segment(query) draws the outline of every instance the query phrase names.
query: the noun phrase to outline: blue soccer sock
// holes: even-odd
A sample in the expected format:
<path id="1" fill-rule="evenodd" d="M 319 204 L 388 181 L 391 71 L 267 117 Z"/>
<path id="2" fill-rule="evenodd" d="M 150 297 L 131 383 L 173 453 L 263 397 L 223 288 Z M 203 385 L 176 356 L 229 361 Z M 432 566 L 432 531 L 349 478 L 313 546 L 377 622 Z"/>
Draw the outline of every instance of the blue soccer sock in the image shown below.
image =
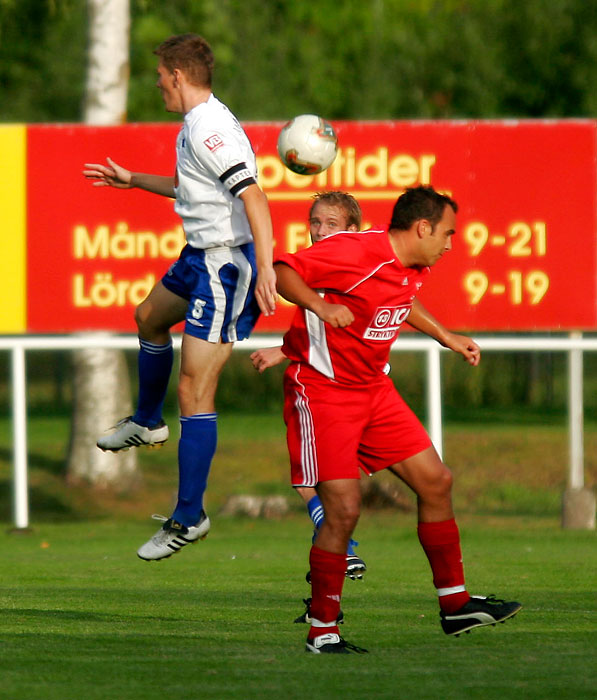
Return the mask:
<path id="1" fill-rule="evenodd" d="M 324 511 L 323 506 L 320 499 L 318 495 L 316 494 L 308 501 L 307 506 L 308 511 L 311 519 L 316 529 L 319 529 L 321 525 L 324 520 Z"/>
<path id="2" fill-rule="evenodd" d="M 142 426 L 151 427 L 161 422 L 163 405 L 173 364 L 173 349 L 171 341 L 163 345 L 156 345 L 139 338 L 140 349 L 138 359 L 139 393 L 136 412 L 131 420 Z"/>
<path id="3" fill-rule="evenodd" d="M 350 539 L 348 544 L 347 551 L 347 555 L 352 556 L 356 556 L 356 554 L 354 550 L 354 547 L 358 546 L 358 542 L 353 539 Z"/>
<path id="4" fill-rule="evenodd" d="M 178 447 L 179 479 L 178 502 L 172 518 L 187 527 L 195 525 L 199 520 L 203 506 L 203 495 L 206 489 L 211 463 L 216 450 L 217 438 L 217 413 L 205 413 L 181 418 L 181 436 Z"/>

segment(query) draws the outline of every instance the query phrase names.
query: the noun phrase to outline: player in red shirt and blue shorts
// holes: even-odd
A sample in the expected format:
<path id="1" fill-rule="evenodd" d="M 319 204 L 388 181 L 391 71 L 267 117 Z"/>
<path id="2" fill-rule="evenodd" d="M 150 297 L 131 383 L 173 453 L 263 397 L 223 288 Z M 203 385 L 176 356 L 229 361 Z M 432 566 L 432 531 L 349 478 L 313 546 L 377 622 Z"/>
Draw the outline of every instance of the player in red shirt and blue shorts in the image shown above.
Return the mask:
<path id="1" fill-rule="evenodd" d="M 285 416 L 293 486 L 315 486 L 322 501 L 326 516 L 309 554 L 312 592 L 311 625 L 305 650 L 315 653 L 345 653 L 366 651 L 341 639 L 337 625 L 345 570 L 345 551 L 360 513 L 360 468 L 370 475 L 388 467 L 418 495 L 418 537 L 428 558 L 439 600 L 441 625 L 446 634 L 456 634 L 513 617 L 521 607 L 519 603 L 469 595 L 465 587 L 459 534 L 451 504 L 452 475 L 436 453 L 423 426 L 398 394 L 385 370 L 391 346 L 412 309 L 414 298 L 432 267 L 450 247 L 455 228 L 457 203 L 423 185 L 406 191 L 396 202 L 388 231 L 336 234 L 306 250 L 280 256 L 275 262 L 279 293 L 299 307 L 281 350 L 291 361 L 284 378 Z M 480 348 L 471 338 L 450 332 L 418 305 L 417 328 L 460 354 L 474 367 L 480 362 Z"/>

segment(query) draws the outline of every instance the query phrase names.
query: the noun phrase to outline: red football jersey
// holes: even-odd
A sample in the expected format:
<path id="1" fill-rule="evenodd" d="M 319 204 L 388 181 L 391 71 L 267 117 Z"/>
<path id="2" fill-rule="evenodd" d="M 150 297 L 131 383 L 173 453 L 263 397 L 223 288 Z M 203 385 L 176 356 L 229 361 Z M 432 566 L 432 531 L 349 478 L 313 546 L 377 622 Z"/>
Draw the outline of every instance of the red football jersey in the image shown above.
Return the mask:
<path id="1" fill-rule="evenodd" d="M 285 335 L 282 350 L 290 360 L 307 363 L 329 378 L 342 383 L 365 384 L 380 378 L 388 360 L 390 348 L 410 312 L 413 300 L 430 268 L 406 268 L 401 264 L 390 243 L 387 231 L 370 231 L 362 233 L 341 232 L 328 237 L 307 249 L 279 256 L 275 262 L 282 262 L 295 269 L 309 286 L 318 291 L 327 302 L 347 305 L 356 319 L 347 328 L 334 328 L 320 320 L 313 312 L 298 307 L 290 329 Z"/>

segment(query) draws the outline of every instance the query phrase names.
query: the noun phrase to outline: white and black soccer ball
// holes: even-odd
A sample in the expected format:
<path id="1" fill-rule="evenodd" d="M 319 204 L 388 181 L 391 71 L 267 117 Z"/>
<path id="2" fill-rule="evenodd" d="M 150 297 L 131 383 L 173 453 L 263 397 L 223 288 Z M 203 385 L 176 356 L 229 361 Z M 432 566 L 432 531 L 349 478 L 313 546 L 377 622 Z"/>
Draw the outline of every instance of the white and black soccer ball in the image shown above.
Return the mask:
<path id="1" fill-rule="evenodd" d="M 310 114 L 304 114 L 296 117 L 287 123 L 281 130 L 278 138 L 277 147 L 279 156 L 284 165 L 294 172 L 303 175 L 315 175 L 327 169 L 333 162 L 337 154 L 337 136 L 333 127 L 319 116 Z"/>

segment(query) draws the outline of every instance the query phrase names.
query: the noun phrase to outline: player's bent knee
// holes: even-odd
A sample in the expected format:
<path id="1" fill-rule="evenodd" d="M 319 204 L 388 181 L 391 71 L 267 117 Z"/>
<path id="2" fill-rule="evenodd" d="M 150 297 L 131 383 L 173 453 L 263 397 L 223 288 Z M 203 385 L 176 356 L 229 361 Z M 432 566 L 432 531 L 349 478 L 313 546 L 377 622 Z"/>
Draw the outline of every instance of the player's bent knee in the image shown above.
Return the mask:
<path id="1" fill-rule="evenodd" d="M 440 503 L 451 499 L 453 480 L 452 472 L 442 463 L 441 467 L 435 470 L 431 473 L 426 474 L 426 478 L 420 480 L 417 485 L 416 492 L 426 502 Z"/>
<path id="2" fill-rule="evenodd" d="M 139 327 L 145 324 L 149 312 L 146 306 L 145 302 L 140 303 L 135 309 L 134 314 L 134 318 L 136 323 Z"/>
<path id="3" fill-rule="evenodd" d="M 346 505 L 338 509 L 334 509 L 333 511 L 326 511 L 326 521 L 335 529 L 347 532 L 352 532 L 356 526 L 360 513 L 360 509 L 357 503 L 354 505 Z"/>
<path id="4" fill-rule="evenodd" d="M 156 324 L 152 318 L 151 307 L 142 303 L 135 310 L 134 317 L 140 337 L 147 339 L 151 338 L 156 334 L 168 331 L 168 327 L 163 327 L 163 324 Z"/>
<path id="5" fill-rule="evenodd" d="M 427 489 L 428 494 L 436 499 L 450 498 L 453 484 L 453 478 L 452 473 L 444 464 L 442 469 L 438 469 L 433 478 L 427 484 Z"/>
<path id="6" fill-rule="evenodd" d="M 447 494 L 451 493 L 453 485 L 453 476 L 451 470 L 444 465 L 437 480 L 437 484 L 439 491 Z"/>

